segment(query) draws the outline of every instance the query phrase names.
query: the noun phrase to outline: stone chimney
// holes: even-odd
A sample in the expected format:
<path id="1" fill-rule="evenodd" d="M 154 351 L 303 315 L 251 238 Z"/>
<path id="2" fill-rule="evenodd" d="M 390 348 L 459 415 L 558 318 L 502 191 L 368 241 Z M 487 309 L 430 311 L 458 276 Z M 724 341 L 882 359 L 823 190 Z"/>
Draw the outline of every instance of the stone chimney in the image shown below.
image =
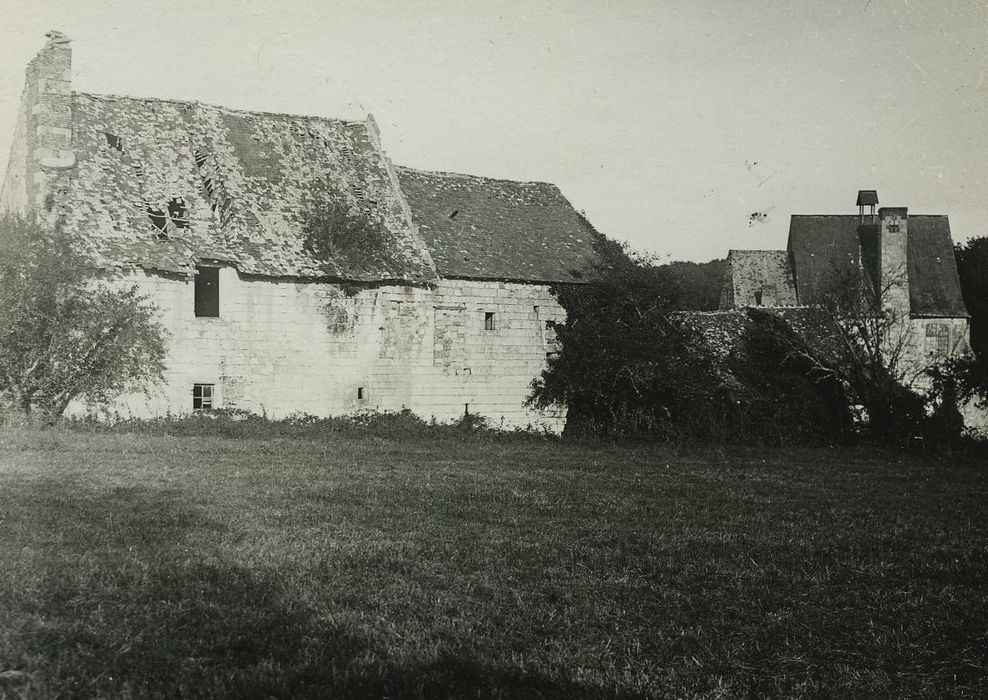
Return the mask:
<path id="1" fill-rule="evenodd" d="M 27 188 L 30 207 L 36 212 L 43 213 L 52 209 L 51 198 L 55 195 L 56 182 L 61 172 L 74 166 L 76 161 L 72 146 L 71 83 L 71 52 L 70 39 L 60 32 L 53 30 L 48 32 L 46 45 L 27 66 L 22 106 L 25 111 L 25 138 L 27 142 L 28 168 Z"/>
<path id="2" fill-rule="evenodd" d="M 910 310 L 908 268 L 908 210 L 904 207 L 884 207 L 879 209 L 879 255 L 880 289 L 883 293 L 882 308 L 889 309 L 899 316 L 909 316 Z"/>

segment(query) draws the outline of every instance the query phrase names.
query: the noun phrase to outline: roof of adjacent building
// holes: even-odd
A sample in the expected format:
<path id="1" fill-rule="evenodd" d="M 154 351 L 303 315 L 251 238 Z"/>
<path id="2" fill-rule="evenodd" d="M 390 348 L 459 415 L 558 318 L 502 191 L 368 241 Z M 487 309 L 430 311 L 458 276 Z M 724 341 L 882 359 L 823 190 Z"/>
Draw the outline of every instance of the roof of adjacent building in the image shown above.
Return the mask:
<path id="1" fill-rule="evenodd" d="M 793 275 L 800 304 L 811 304 L 835 269 L 848 265 L 867 268 L 869 251 L 874 246 L 877 235 L 877 226 L 861 225 L 858 215 L 793 215 L 791 219 L 788 248 L 793 263 Z M 911 313 L 918 316 L 957 317 L 967 316 L 960 288 L 948 218 L 942 215 L 908 215 L 907 264 Z"/>
<path id="2" fill-rule="evenodd" d="M 726 309 L 765 305 L 778 306 L 792 306 L 797 304 L 797 295 L 791 272 L 788 253 L 780 250 L 731 250 L 728 255 L 720 307 Z"/>
<path id="3" fill-rule="evenodd" d="M 234 110 L 192 102 L 73 93 L 73 147 L 77 161 L 67 191 L 59 198 L 68 228 L 79 236 L 97 263 L 104 267 L 137 266 L 187 273 L 202 259 L 228 262 L 245 274 L 368 281 L 432 282 L 441 276 L 545 282 L 576 281 L 593 254 L 593 230 L 553 185 L 394 168 L 383 152 L 373 120 L 355 121 Z M 314 211 L 329 203 L 358 214 L 379 232 L 370 240 L 350 241 L 349 249 L 306 246 Z"/>
<path id="4" fill-rule="evenodd" d="M 577 282 L 591 261 L 597 232 L 572 206 L 554 185 L 540 182 L 518 182 L 444 172 L 431 172 L 399 167 L 397 173 L 415 222 L 432 255 L 439 274 L 444 277 L 564 282 Z"/>

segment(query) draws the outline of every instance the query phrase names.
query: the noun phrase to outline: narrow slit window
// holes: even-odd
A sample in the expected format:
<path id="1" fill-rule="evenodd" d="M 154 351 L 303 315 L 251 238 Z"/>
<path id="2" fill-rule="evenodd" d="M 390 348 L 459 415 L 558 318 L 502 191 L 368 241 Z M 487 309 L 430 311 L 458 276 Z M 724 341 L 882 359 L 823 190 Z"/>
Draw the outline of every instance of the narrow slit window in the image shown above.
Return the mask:
<path id="1" fill-rule="evenodd" d="M 214 384 L 194 384 L 193 389 L 193 411 L 211 411 L 214 407 Z"/>
<path id="2" fill-rule="evenodd" d="M 496 329 L 495 318 L 495 312 L 485 312 L 484 321 L 484 331 L 492 331 Z"/>
<path id="3" fill-rule="evenodd" d="M 357 398 L 358 400 L 362 400 L 365 398 L 364 389 L 363 387 L 358 387 L 357 392 Z"/>
<path id="4" fill-rule="evenodd" d="M 195 317 L 219 317 L 219 268 L 213 267 L 204 267 L 198 266 L 196 270 L 195 281 Z"/>

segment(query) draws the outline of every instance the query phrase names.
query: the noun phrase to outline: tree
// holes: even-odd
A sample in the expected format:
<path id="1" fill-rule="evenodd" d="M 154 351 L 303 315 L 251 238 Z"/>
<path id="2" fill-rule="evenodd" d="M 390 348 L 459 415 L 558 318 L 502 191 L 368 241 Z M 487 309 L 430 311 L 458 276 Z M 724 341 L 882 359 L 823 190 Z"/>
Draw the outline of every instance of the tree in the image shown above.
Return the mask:
<path id="1" fill-rule="evenodd" d="M 924 417 L 924 398 L 909 388 L 923 371 L 908 359 L 913 340 L 907 299 L 902 300 L 902 273 L 871 274 L 857 265 L 843 265 L 833 262 L 824 275 L 810 310 L 799 319 L 793 317 L 789 320 L 804 342 L 792 349 L 808 362 L 808 371 L 812 377 L 834 379 L 844 387 L 852 403 L 863 406 L 867 413 L 869 432 L 877 439 L 895 439 L 915 432 Z"/>
<path id="2" fill-rule="evenodd" d="M 706 374 L 681 365 L 702 362 L 703 358 L 687 351 L 692 336 L 670 320 L 670 302 L 677 291 L 669 269 L 653 265 L 650 258 L 629 253 L 625 247 L 600 236 L 595 244 L 598 259 L 585 276 L 585 284 L 556 286 L 553 290 L 567 314 L 567 323 L 554 325 L 560 352 L 549 358 L 547 370 L 534 383 L 530 404 L 543 408 L 560 404 L 568 407 L 567 433 L 618 434 L 654 434 L 661 431 L 682 403 L 682 396 L 705 391 L 692 383 L 702 382 Z"/>
<path id="3" fill-rule="evenodd" d="M 955 245 L 955 253 L 963 298 L 970 316 L 970 328 L 971 348 L 980 359 L 988 362 L 988 237 L 971 238 L 965 245 Z"/>
<path id="4" fill-rule="evenodd" d="M 723 286 L 726 267 L 726 259 L 717 259 L 702 263 L 675 261 L 662 265 L 672 277 L 675 286 L 674 297 L 669 300 L 670 306 L 679 310 L 716 311 L 719 307 L 721 291 Z"/>
<path id="5" fill-rule="evenodd" d="M 33 221 L 7 216 L 0 219 L 0 395 L 27 414 L 36 408 L 51 418 L 61 415 L 73 399 L 80 398 L 95 404 L 105 403 L 125 391 L 138 390 L 162 379 L 165 355 L 165 331 L 157 319 L 157 310 L 135 287 L 121 288 L 99 281 L 62 227 L 46 228 Z"/>

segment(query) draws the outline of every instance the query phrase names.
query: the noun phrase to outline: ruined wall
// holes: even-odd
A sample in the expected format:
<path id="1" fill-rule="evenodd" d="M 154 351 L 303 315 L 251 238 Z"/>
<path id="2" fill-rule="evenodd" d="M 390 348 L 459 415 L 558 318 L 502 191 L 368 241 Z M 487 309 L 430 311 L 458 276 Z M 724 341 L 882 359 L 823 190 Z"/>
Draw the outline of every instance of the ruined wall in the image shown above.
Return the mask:
<path id="1" fill-rule="evenodd" d="M 143 396 L 125 397 L 114 409 L 125 415 L 141 416 L 191 412 L 193 383 L 215 384 L 219 407 L 246 409 L 278 418 L 297 410 L 321 416 L 353 412 L 361 409 L 398 410 L 407 407 L 422 417 L 446 421 L 459 418 L 467 411 L 489 417 L 495 424 L 507 427 L 534 425 L 560 431 L 563 418 L 526 410 L 522 404 L 553 346 L 545 328 L 548 321 L 563 320 L 564 312 L 545 286 L 481 281 L 443 280 L 434 288 L 390 286 L 362 290 L 349 297 L 339 285 L 242 277 L 230 266 L 220 268 L 220 317 L 198 319 L 194 314 L 194 281 L 185 278 L 140 271 L 115 280 L 117 284 L 136 283 L 157 302 L 171 335 L 167 382 L 150 400 Z"/>

